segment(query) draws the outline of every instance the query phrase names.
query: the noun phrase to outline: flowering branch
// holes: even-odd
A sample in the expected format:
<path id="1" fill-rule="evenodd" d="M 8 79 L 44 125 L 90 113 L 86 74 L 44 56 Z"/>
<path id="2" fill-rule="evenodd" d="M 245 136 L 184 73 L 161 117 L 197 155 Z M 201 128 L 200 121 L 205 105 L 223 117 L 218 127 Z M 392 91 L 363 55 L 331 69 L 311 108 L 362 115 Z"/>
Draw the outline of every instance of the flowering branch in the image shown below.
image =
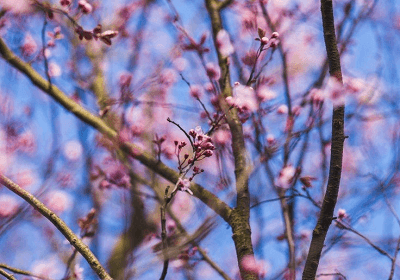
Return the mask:
<path id="1" fill-rule="evenodd" d="M 83 243 L 79 237 L 75 235 L 73 231 L 68 227 L 62 219 L 61 219 L 53 212 L 34 196 L 6 177 L 0 174 L 0 183 L 19 196 L 25 200 L 52 223 L 56 226 L 58 230 L 62 233 L 74 248 L 81 253 L 81 254 L 87 261 L 93 270 L 99 277 L 100 279 L 111 280 L 113 279 L 111 277 L 103 267 L 95 256 L 90 250 L 87 245 Z"/>
<path id="2" fill-rule="evenodd" d="M 107 125 L 105 121 L 86 110 L 76 102 L 69 97 L 55 85 L 50 86 L 48 82 L 28 64 L 23 61 L 14 54 L 7 46 L 0 37 L 0 55 L 12 66 L 17 69 L 30 79 L 33 84 L 49 95 L 67 110 L 74 114 L 77 117 L 117 143 L 120 142 L 118 138 L 118 133 L 113 129 Z M 135 145 L 127 142 L 120 143 L 120 148 L 126 153 L 174 184 L 178 182 L 179 174 L 175 171 L 153 157 Z M 230 207 L 216 196 L 198 184 L 192 184 L 191 190 L 195 196 L 212 209 L 226 221 L 228 221 L 231 210 Z"/>

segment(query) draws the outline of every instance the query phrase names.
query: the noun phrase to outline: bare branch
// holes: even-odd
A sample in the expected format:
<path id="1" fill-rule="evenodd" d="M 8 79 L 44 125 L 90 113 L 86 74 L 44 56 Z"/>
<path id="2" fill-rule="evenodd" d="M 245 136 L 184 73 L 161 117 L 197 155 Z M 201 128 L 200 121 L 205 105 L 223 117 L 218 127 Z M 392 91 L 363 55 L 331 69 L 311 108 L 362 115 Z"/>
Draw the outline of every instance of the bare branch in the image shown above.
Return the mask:
<path id="1" fill-rule="evenodd" d="M 81 254 L 87 261 L 92 268 L 94 272 L 98 275 L 100 279 L 111 280 L 112 279 L 86 244 L 83 243 L 79 237 L 75 235 L 73 231 L 68 227 L 62 219 L 61 219 L 53 212 L 34 196 L 6 177 L 4 175 L 0 175 L 0 183 L 19 196 L 25 200 L 52 223 L 56 226 L 59 231 L 63 234 L 73 247 L 81 253 Z"/>

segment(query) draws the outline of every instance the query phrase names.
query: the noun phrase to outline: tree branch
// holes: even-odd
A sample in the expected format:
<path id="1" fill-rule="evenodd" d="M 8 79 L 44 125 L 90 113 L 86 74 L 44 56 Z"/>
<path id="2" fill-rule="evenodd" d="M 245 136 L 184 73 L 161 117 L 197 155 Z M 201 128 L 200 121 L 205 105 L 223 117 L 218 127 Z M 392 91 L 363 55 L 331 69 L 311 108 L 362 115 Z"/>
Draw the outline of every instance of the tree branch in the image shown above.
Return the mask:
<path id="1" fill-rule="evenodd" d="M 52 223 L 56 226 L 59 231 L 63 234 L 73 247 L 81 253 L 81 254 L 87 261 L 93 270 L 99 277 L 100 279 L 111 280 L 112 279 L 103 267 L 95 256 L 90 250 L 87 245 L 84 244 L 79 237 L 75 235 L 73 231 L 68 227 L 62 219 L 61 219 L 34 196 L 6 177 L 4 175 L 0 175 L 0 183 L 19 196 L 25 200 Z"/>
<path id="2" fill-rule="evenodd" d="M 61 105 L 76 116 L 81 120 L 96 129 L 104 135 L 118 143 L 118 133 L 107 125 L 102 119 L 89 112 L 69 97 L 57 87 L 54 85 L 50 86 L 48 82 L 29 65 L 16 56 L 7 46 L 0 37 L 0 54 L 9 64 L 25 74 L 32 82 L 35 85 L 54 99 Z M 143 150 L 135 145 L 130 143 L 121 143 L 121 148 L 131 156 L 139 161 L 143 164 L 176 185 L 178 179 L 180 175 L 175 171 L 159 161 Z M 197 184 L 192 184 L 191 190 L 193 191 L 194 195 L 212 209 L 226 221 L 228 221 L 231 210 L 229 206 L 212 193 L 201 186 Z"/>
<path id="3" fill-rule="evenodd" d="M 315 279 L 325 239 L 333 218 L 334 209 L 337 201 L 341 176 L 342 166 L 344 135 L 344 112 L 345 108 L 342 104 L 341 106 L 334 106 L 332 121 L 332 135 L 331 154 L 329 175 L 327 188 L 318 221 L 313 233 L 308 255 L 303 273 L 303 280 L 311 280 Z M 334 23 L 332 0 L 321 0 L 321 8 L 325 45 L 328 58 L 330 76 L 335 78 L 342 84 L 342 76 L 340 62 L 340 55 L 338 51 L 335 32 Z"/>
<path id="4" fill-rule="evenodd" d="M 246 272 L 242 265 L 242 258 L 248 255 L 254 255 L 251 239 L 251 232 L 249 220 L 250 216 L 250 196 L 248 186 L 248 181 L 249 175 L 248 170 L 247 153 L 244 138 L 242 124 L 240 120 L 236 109 L 229 110 L 224 98 L 232 95 L 232 88 L 231 84 L 228 57 L 224 57 L 219 50 L 216 38 L 218 33 L 223 29 L 221 14 L 221 9 L 230 3 L 230 0 L 221 2 L 214 0 L 206 0 L 205 2 L 209 16 L 210 16 L 215 50 L 217 53 L 219 66 L 221 71 L 221 76 L 219 83 L 221 90 L 221 95 L 219 96 L 220 104 L 226 114 L 227 121 L 231 132 L 232 140 L 232 149 L 234 157 L 235 169 L 237 200 L 237 207 L 232 211 L 229 223 L 232 228 L 233 235 L 239 266 L 240 272 L 242 279 L 258 279 L 257 275 L 252 275 Z"/>

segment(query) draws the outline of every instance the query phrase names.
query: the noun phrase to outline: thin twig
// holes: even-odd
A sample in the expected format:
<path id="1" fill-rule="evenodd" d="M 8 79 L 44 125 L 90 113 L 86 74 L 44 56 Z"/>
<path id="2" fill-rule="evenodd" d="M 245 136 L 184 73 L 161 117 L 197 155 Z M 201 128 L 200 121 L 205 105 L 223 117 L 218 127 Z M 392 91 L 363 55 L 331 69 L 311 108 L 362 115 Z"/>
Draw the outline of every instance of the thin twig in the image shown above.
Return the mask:
<path id="1" fill-rule="evenodd" d="M 48 278 L 37 275 L 25 270 L 23 270 L 16 268 L 10 266 L 2 263 L 0 264 L 0 268 L 3 268 L 8 270 L 17 274 L 29 276 L 31 276 L 39 279 L 48 280 L 50 279 Z"/>
<path id="2" fill-rule="evenodd" d="M 194 149 L 194 145 L 190 137 L 186 131 L 177 123 L 173 121 L 172 121 L 168 116 L 167 121 L 172 123 L 178 127 L 186 136 L 189 140 L 191 144 L 193 151 Z"/>

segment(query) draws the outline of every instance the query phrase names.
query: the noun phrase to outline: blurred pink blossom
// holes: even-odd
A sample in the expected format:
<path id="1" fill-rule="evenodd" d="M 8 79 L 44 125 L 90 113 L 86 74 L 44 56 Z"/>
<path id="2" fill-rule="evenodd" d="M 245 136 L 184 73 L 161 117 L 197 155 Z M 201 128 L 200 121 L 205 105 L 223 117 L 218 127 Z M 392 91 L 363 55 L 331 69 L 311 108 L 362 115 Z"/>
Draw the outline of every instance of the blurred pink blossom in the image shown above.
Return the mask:
<path id="1" fill-rule="evenodd" d="M 234 94 L 234 104 L 240 109 L 244 111 L 248 111 L 253 112 L 257 110 L 258 109 L 258 105 L 255 94 L 254 89 L 244 85 L 238 84 L 236 85 L 235 85 L 233 90 Z"/>
<path id="2" fill-rule="evenodd" d="M 80 0 L 78 3 L 78 7 L 81 9 L 84 14 L 88 14 L 92 12 L 93 8 L 91 4 L 90 4 L 85 0 Z"/>
<path id="3" fill-rule="evenodd" d="M 279 175 L 275 183 L 277 187 L 283 188 L 284 189 L 288 189 L 290 186 L 296 173 L 296 169 L 291 165 L 287 165 L 281 170 Z"/>
<path id="4" fill-rule="evenodd" d="M 277 113 L 280 114 L 286 114 L 288 113 L 288 109 L 287 105 L 282 104 L 282 105 L 279 106 L 277 110 Z"/>
<path id="5" fill-rule="evenodd" d="M 201 98 L 204 92 L 203 87 L 200 85 L 192 85 L 190 88 L 190 95 L 194 98 Z"/>
<path id="6" fill-rule="evenodd" d="M 173 65 L 177 71 L 181 72 L 186 68 L 188 63 L 186 59 L 182 57 L 177 57 L 179 58 L 174 59 L 172 62 Z"/>
<path id="7" fill-rule="evenodd" d="M 22 55 L 26 57 L 28 57 L 34 54 L 38 49 L 37 43 L 36 42 L 30 34 L 28 33 L 25 37 L 24 42 L 21 48 L 22 50 Z"/>
<path id="8" fill-rule="evenodd" d="M 68 160 L 72 161 L 76 161 L 77 160 L 81 157 L 83 150 L 82 146 L 79 141 L 74 140 L 70 140 L 72 141 L 67 142 L 64 147 L 64 154 Z"/>
<path id="9" fill-rule="evenodd" d="M 63 6 L 69 6 L 71 4 L 72 0 L 60 0 L 60 4 Z"/>
<path id="10" fill-rule="evenodd" d="M 268 134 L 266 138 L 268 144 L 270 145 L 274 144 L 276 140 L 274 135 L 270 134 Z"/>
<path id="11" fill-rule="evenodd" d="M 177 81 L 178 75 L 175 70 L 171 68 L 167 68 L 167 69 L 162 70 L 160 74 L 160 82 L 167 87 L 171 87 Z"/>
<path id="12" fill-rule="evenodd" d="M 341 221 L 348 216 L 347 215 L 347 214 L 345 209 L 339 209 L 338 212 L 338 220 Z"/>
<path id="13" fill-rule="evenodd" d="M 36 150 L 35 139 L 35 137 L 31 130 L 26 130 L 28 131 L 25 131 L 18 136 L 18 147 L 20 151 L 31 154 Z"/>
<path id="14" fill-rule="evenodd" d="M 262 261 L 256 260 L 254 256 L 250 255 L 247 255 L 242 258 L 241 263 L 242 267 L 247 273 L 258 276 L 263 277 L 265 277 L 267 273 L 267 269 L 268 267 L 267 263 Z"/>
<path id="15" fill-rule="evenodd" d="M 7 217 L 11 216 L 17 212 L 19 205 L 15 197 L 7 194 L 2 194 L 4 195 L 0 195 L 0 217 Z"/>
<path id="16" fill-rule="evenodd" d="M 234 51 L 234 48 L 232 44 L 231 43 L 229 35 L 227 31 L 223 29 L 219 31 L 216 38 L 217 46 L 222 55 L 223 56 L 227 56 L 231 55 Z"/>
<path id="17" fill-rule="evenodd" d="M 77 280 L 83 280 L 83 273 L 84 269 L 82 267 L 81 268 L 79 264 L 75 264 L 73 272 L 73 276 L 74 276 L 73 278 Z"/>
<path id="18" fill-rule="evenodd" d="M 215 81 L 220 79 L 220 75 L 221 75 L 219 66 L 215 65 L 215 64 L 210 62 L 206 64 L 206 70 L 207 74 L 211 80 L 215 80 Z"/>
<path id="19" fill-rule="evenodd" d="M 193 216 L 194 203 L 192 198 L 189 194 L 180 192 L 182 193 L 177 194 L 172 202 L 171 209 L 176 216 L 183 222 L 184 222 L 188 219 Z"/>
<path id="20" fill-rule="evenodd" d="M 54 190 L 47 193 L 47 194 L 44 201 L 45 201 L 45 205 L 57 214 L 60 214 L 65 211 L 69 209 L 72 205 L 72 201 L 70 195 L 63 191 L 59 190 Z"/>
<path id="21" fill-rule="evenodd" d="M 52 278 L 52 279 L 56 278 L 56 276 L 60 271 L 56 261 L 55 258 L 48 258 L 48 259 L 34 262 L 32 270 L 33 274 L 46 278 Z"/>
<path id="22" fill-rule="evenodd" d="M 16 178 L 16 182 L 23 188 L 25 188 L 30 186 L 36 182 L 36 177 L 32 171 L 33 170 L 27 169 L 26 170 L 22 170 L 17 173 Z"/>
<path id="23" fill-rule="evenodd" d="M 262 102 L 268 101 L 276 98 L 277 96 L 276 92 L 271 90 L 269 86 L 265 84 L 264 84 L 257 88 L 257 96 L 260 100 Z"/>
<path id="24" fill-rule="evenodd" d="M 214 134 L 214 142 L 218 145 L 223 146 L 227 145 L 227 144 L 231 137 L 231 135 L 230 131 L 223 129 L 218 129 Z"/>
<path id="25" fill-rule="evenodd" d="M 241 18 L 241 23 L 243 31 L 251 31 L 255 30 L 257 25 L 256 20 L 256 18 L 255 13 L 248 9 L 244 9 L 240 14 Z"/>
<path id="26" fill-rule="evenodd" d="M 59 65 L 53 62 L 52 62 L 50 63 L 49 64 L 48 71 L 50 76 L 53 77 L 57 77 L 61 75 L 62 73 L 61 69 Z"/>
<path id="27" fill-rule="evenodd" d="M 324 90 L 324 93 L 326 97 L 330 99 L 335 107 L 338 106 L 344 105 L 345 99 L 345 93 L 344 88 L 341 82 L 335 77 L 330 77 Z"/>
<path id="28" fill-rule="evenodd" d="M 3 8 L 12 12 L 18 14 L 29 13 L 33 11 L 32 1 L 28 0 L 0 0 L 0 3 Z"/>
<path id="29" fill-rule="evenodd" d="M 193 193 L 190 189 L 190 186 L 191 182 L 187 179 L 186 178 L 184 179 L 179 178 L 178 182 L 178 186 L 181 191 L 185 191 L 192 195 L 193 195 Z"/>

